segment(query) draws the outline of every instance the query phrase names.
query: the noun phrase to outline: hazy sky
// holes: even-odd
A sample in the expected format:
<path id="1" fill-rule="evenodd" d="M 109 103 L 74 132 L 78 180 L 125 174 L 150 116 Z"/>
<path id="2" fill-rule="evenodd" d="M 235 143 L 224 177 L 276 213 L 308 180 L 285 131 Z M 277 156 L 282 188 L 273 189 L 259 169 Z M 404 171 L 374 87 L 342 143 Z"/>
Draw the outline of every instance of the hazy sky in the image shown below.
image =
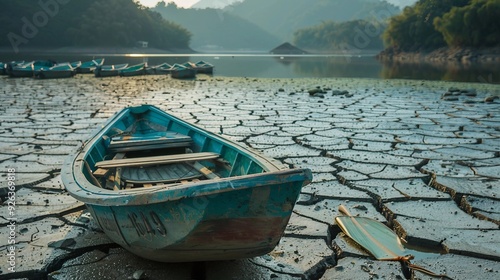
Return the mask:
<path id="1" fill-rule="evenodd" d="M 173 2 L 174 2 L 178 5 L 177 6 L 185 8 L 189 7 L 195 3 L 199 1 L 200 0 L 165 0 L 166 3 Z M 149 7 L 153 7 L 159 2 L 164 0 L 137 0 L 143 5 Z"/>
<path id="2" fill-rule="evenodd" d="M 200 0 L 165 0 L 166 3 L 173 2 L 175 2 L 179 7 L 188 8 Z M 388 0 L 389 3 L 392 3 L 398 5 L 402 7 L 414 4 L 417 0 Z M 164 1 L 162 0 L 136 0 L 139 2 L 143 5 L 149 7 L 153 7 L 160 1 Z"/>

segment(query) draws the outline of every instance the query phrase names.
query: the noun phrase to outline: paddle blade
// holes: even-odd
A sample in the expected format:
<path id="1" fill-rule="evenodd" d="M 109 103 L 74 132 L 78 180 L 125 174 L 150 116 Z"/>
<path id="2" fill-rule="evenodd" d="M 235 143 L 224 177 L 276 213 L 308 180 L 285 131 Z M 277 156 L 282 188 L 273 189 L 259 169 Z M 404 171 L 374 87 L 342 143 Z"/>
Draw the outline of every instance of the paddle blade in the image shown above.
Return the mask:
<path id="1" fill-rule="evenodd" d="M 393 231 L 383 224 L 375 220 L 363 217 L 347 216 L 340 216 L 335 218 L 335 220 L 344 233 L 372 254 L 377 260 L 398 260 L 406 255 L 404 247 L 403 247 L 399 238 Z"/>

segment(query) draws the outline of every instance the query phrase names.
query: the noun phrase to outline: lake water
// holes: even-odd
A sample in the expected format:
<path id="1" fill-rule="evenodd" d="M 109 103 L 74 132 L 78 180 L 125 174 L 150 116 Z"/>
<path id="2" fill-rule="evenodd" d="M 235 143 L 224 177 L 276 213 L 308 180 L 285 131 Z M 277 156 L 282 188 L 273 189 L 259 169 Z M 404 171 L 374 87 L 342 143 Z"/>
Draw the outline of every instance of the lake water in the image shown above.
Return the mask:
<path id="1" fill-rule="evenodd" d="M 203 60 L 215 64 L 214 76 L 261 77 L 273 78 L 328 77 L 374 78 L 385 79 L 445 80 L 450 81 L 488 83 L 500 84 L 500 72 L 496 70 L 499 65 L 491 64 L 478 64 L 464 65 L 456 63 L 436 64 L 423 63 L 419 64 L 403 64 L 397 63 L 387 64 L 379 62 L 373 55 L 358 55 L 354 56 L 334 55 L 310 55 L 288 56 L 257 54 L 206 54 L 166 55 L 162 54 L 154 55 L 117 55 L 104 54 L 92 56 L 84 55 L 50 55 L 33 55 L 17 56 L 0 55 L 0 61 L 7 61 L 21 59 L 27 60 L 40 59 L 51 59 L 59 62 L 80 60 L 85 61 L 93 58 L 104 57 L 106 64 L 116 64 L 125 63 L 134 64 L 146 61 L 151 65 L 159 64 L 165 62 L 172 64 Z"/>

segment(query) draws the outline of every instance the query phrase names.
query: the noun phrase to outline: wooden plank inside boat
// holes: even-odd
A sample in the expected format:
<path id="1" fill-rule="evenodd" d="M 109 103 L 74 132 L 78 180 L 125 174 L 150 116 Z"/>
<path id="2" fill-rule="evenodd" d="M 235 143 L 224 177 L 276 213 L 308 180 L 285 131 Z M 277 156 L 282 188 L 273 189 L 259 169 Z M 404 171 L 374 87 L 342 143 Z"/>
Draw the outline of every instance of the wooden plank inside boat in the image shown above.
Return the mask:
<path id="1" fill-rule="evenodd" d="M 192 164 L 194 168 L 200 172 L 206 177 L 209 179 L 216 179 L 221 178 L 218 176 L 209 169 L 198 162 L 195 162 Z"/>
<path id="2" fill-rule="evenodd" d="M 194 153 L 180 154 L 148 157 L 134 158 L 117 159 L 101 161 L 96 163 L 95 166 L 99 168 L 129 167 L 134 166 L 142 166 L 162 164 L 167 164 L 180 162 L 184 162 L 215 159 L 220 156 L 217 153 L 203 152 L 201 153 Z"/>
<path id="3" fill-rule="evenodd" d="M 154 133 L 149 133 L 141 135 L 126 135 L 118 137 L 113 137 L 109 145 L 109 149 L 113 151 L 125 152 L 126 151 L 133 151 L 151 149 L 171 148 L 176 147 L 188 147 L 191 145 L 192 141 L 191 137 L 179 133 L 171 132 L 156 132 Z"/>

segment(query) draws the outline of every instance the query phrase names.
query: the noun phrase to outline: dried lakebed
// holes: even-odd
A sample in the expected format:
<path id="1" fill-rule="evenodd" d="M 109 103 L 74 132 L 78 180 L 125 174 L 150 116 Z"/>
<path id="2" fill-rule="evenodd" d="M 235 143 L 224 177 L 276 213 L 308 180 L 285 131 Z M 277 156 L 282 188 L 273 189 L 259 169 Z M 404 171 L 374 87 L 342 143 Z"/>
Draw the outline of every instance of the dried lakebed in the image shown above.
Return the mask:
<path id="1" fill-rule="evenodd" d="M 390 226 L 416 250 L 414 263 L 456 279 L 500 279 L 500 273 L 500 182 L 500 85 L 398 80 L 352 79 L 267 79 L 211 77 L 199 75 L 197 80 L 181 81 L 162 76 L 96 79 L 92 76 L 81 75 L 71 79 L 54 80 L 14 79 L 0 76 L 0 164 L 2 204 L 0 208 L 1 239 L 0 244 L 0 279 L 24 278 L 31 279 L 370 279 L 404 279 L 399 263 L 377 261 L 349 240 L 333 222 L 340 204 L 346 205 L 353 214 L 376 219 Z M 288 164 L 313 169 L 314 182 L 304 188 L 285 233 L 278 247 L 268 255 L 251 259 L 222 262 L 169 264 L 151 262 L 132 255 L 109 240 L 99 229 L 82 204 L 68 195 L 61 182 L 59 173 L 65 160 L 97 126 L 126 105 L 154 104 L 211 131 L 230 137 Z M 416 279 L 429 279 L 426 275 L 416 272 Z M 15 193 L 8 193 L 13 184 L 16 188 Z"/>

